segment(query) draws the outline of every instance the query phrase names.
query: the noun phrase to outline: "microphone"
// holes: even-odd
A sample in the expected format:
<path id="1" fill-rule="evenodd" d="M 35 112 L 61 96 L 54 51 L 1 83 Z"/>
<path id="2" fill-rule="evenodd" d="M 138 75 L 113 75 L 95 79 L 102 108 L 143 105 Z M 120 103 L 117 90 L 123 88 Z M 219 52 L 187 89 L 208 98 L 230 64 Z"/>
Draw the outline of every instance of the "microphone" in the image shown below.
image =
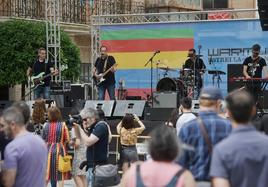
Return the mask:
<path id="1" fill-rule="evenodd" d="M 160 50 L 156 50 L 158 51 L 155 51 L 155 54 L 160 53 Z"/>
<path id="2" fill-rule="evenodd" d="M 201 49 L 202 47 L 202 45 L 198 45 L 198 49 Z"/>

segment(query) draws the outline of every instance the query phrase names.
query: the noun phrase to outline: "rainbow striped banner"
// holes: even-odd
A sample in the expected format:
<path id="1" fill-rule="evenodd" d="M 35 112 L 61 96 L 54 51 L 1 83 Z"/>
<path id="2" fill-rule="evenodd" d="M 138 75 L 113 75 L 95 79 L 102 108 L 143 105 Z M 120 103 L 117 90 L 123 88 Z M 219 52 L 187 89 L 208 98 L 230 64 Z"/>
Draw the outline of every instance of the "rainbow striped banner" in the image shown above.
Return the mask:
<path id="1" fill-rule="evenodd" d="M 170 68 L 180 68 L 187 58 L 187 50 L 194 47 L 194 32 L 192 28 L 183 28 L 175 24 L 151 24 L 149 25 L 137 25 L 103 26 L 101 28 L 101 43 L 108 47 L 109 54 L 115 57 L 118 64 L 118 71 L 116 76 L 118 80 L 122 77 L 126 82 L 127 88 L 131 88 L 132 92 L 139 91 L 146 91 L 150 86 L 150 70 L 149 72 L 150 65 L 144 68 L 144 65 L 157 49 L 161 51 L 154 59 L 154 61 L 159 61 L 162 65 L 159 66 L 167 66 Z M 154 87 L 156 83 L 156 79 L 154 77 Z"/>

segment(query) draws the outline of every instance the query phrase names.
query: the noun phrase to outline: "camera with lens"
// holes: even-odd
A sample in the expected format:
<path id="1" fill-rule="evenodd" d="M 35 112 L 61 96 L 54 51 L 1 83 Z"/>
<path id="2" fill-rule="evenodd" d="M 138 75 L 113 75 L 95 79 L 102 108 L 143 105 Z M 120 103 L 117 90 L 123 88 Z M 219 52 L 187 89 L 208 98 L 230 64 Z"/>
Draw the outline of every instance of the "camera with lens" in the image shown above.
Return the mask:
<path id="1" fill-rule="evenodd" d="M 66 121 L 66 124 L 69 129 L 71 129 L 73 127 L 74 123 L 81 125 L 82 125 L 83 121 L 81 116 L 79 115 L 69 115 L 69 117 Z"/>

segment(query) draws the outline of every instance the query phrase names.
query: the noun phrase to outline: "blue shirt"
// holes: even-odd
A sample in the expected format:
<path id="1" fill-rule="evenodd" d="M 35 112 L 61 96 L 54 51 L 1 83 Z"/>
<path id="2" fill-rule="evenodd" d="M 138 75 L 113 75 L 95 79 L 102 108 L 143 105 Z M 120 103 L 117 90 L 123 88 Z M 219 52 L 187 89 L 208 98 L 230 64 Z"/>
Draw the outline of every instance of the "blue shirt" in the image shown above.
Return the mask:
<path id="1" fill-rule="evenodd" d="M 182 156 L 179 161 L 179 164 L 186 168 L 190 170 L 194 176 L 196 180 L 201 181 L 206 181 L 210 180 L 209 174 L 209 170 L 211 158 L 211 154 L 209 152 L 208 147 L 201 131 L 198 123 L 196 119 L 185 124 L 182 128 L 179 134 L 179 137 L 183 143 L 187 144 L 194 147 L 195 151 L 189 151 L 185 150 Z M 222 118 L 217 115 L 216 112 L 200 112 L 199 114 L 204 124 L 210 139 L 213 146 L 229 135 L 231 131 L 231 125 L 230 121 Z"/>
<path id="2" fill-rule="evenodd" d="M 211 163 L 210 176 L 213 177 L 226 178 L 229 182 L 231 187 L 268 187 L 268 138 L 266 135 L 262 134 L 256 130 L 253 126 L 247 125 L 240 125 L 233 130 L 230 136 L 218 144 L 213 151 L 213 155 Z"/>

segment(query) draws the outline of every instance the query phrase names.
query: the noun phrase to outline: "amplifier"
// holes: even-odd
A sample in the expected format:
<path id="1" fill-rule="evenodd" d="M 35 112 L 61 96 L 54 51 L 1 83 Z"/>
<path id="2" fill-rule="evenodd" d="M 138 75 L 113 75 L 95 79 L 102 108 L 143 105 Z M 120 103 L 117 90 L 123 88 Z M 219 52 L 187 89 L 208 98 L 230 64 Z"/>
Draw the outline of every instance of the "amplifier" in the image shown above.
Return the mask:
<path id="1" fill-rule="evenodd" d="M 169 119 L 171 112 L 175 109 L 173 108 L 148 108 L 146 107 L 144 111 L 144 120 L 153 121 L 166 121 Z"/>
<path id="2" fill-rule="evenodd" d="M 177 108 L 179 104 L 179 94 L 176 92 L 154 92 L 153 95 L 153 108 Z"/>

